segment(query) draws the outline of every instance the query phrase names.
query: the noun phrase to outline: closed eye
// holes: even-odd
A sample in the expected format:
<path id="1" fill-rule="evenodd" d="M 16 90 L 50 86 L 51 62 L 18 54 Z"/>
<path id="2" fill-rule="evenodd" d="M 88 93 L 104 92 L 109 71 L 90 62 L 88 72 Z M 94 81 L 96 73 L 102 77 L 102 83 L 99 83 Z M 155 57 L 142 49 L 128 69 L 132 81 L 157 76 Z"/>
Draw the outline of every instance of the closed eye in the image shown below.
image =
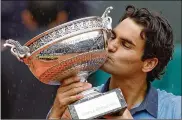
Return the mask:
<path id="1" fill-rule="evenodd" d="M 126 41 L 122 40 L 121 42 L 122 46 L 123 46 L 128 49 L 132 48 L 131 47 L 131 44 Z"/>
<path id="2" fill-rule="evenodd" d="M 121 41 L 124 41 L 123 45 L 124 43 L 127 47 L 131 46 L 129 47 L 135 47 L 136 46 L 131 40 L 123 38 L 120 38 Z"/>

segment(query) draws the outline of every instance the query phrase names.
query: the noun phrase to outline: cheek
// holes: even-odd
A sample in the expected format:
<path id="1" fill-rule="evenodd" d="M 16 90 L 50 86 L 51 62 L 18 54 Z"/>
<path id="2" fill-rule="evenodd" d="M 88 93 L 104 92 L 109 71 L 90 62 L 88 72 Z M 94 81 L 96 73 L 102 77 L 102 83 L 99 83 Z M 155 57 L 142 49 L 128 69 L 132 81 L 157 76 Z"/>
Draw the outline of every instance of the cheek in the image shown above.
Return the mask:
<path id="1" fill-rule="evenodd" d="M 137 53 L 134 51 L 124 51 L 123 49 L 123 51 L 118 54 L 117 53 L 117 58 L 116 62 L 120 62 L 117 64 L 124 65 L 126 66 L 124 67 L 131 68 L 132 68 L 136 66 L 137 67 L 138 66 L 139 67 L 142 63 L 141 59 L 141 55 Z"/>

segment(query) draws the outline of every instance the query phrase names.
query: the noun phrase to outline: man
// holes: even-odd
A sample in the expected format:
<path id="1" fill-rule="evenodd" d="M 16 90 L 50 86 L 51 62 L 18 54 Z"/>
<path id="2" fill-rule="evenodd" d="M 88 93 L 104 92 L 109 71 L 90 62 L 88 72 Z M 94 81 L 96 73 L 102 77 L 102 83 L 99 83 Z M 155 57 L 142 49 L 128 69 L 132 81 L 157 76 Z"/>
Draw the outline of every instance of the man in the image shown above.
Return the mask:
<path id="1" fill-rule="evenodd" d="M 24 63 L 18 61 L 15 56 L 12 55 L 9 49 L 4 49 L 1 55 L 2 60 L 1 64 L 2 72 L 2 111 L 2 118 L 7 119 L 27 119 L 25 118 L 34 119 L 43 119 L 47 113 L 47 108 L 48 110 L 51 106 L 58 86 L 52 86 L 42 83 L 36 79 L 28 68 Z M 20 29 L 16 29 L 15 31 L 21 31 L 21 37 L 15 37 L 11 38 L 18 41 L 23 45 L 29 40 L 39 34 L 55 26 L 76 18 L 80 13 L 75 13 L 74 7 L 70 7 L 69 3 L 65 1 L 28 1 L 27 8 L 23 10 L 21 16 L 24 26 L 28 29 L 24 30 Z M 83 5 L 78 2 L 73 2 L 76 3 L 81 9 Z M 9 36 L 7 34 L 6 38 Z"/>
<path id="2" fill-rule="evenodd" d="M 104 116 L 104 118 L 115 119 L 115 118 L 120 119 L 154 119 L 181 119 L 181 96 L 175 96 L 164 91 L 159 90 L 152 87 L 150 82 L 152 82 L 155 78 L 159 78 L 163 73 L 163 71 L 172 57 L 173 49 L 174 48 L 173 41 L 173 36 L 172 29 L 167 20 L 157 13 L 153 13 L 149 12 L 146 8 L 138 9 L 133 6 L 128 6 L 126 9 L 125 15 L 122 17 L 119 23 L 113 30 L 113 34 L 110 40 L 108 40 L 108 46 L 107 50 L 108 54 L 108 58 L 106 62 L 101 69 L 111 74 L 111 78 L 106 82 L 106 84 L 99 87 L 101 92 L 106 92 L 112 89 L 116 88 L 120 88 L 127 103 L 127 108 L 125 112 L 120 116 Z M 87 89 L 91 88 L 91 84 L 87 83 L 83 83 L 79 82 L 79 78 L 75 76 L 64 80 L 64 81 L 57 91 L 57 94 L 52 108 L 48 117 L 49 119 L 70 118 L 67 108 L 68 105 L 82 98 L 83 98 L 83 94 L 78 94 Z"/>

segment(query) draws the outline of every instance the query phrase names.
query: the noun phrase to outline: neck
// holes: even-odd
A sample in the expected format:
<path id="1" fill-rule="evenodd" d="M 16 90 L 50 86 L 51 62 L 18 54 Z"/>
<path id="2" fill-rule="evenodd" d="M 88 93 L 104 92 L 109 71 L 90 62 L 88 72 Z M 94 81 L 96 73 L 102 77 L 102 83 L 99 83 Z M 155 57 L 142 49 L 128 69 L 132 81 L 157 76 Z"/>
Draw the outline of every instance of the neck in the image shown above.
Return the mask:
<path id="1" fill-rule="evenodd" d="M 112 76 L 110 80 L 110 82 L 109 89 L 120 88 L 125 99 L 128 106 L 128 109 L 130 109 L 136 105 L 136 104 L 141 103 L 144 99 L 146 94 L 147 86 L 146 76 L 137 77 L 129 78 L 126 79 L 121 77 L 113 76 Z"/>

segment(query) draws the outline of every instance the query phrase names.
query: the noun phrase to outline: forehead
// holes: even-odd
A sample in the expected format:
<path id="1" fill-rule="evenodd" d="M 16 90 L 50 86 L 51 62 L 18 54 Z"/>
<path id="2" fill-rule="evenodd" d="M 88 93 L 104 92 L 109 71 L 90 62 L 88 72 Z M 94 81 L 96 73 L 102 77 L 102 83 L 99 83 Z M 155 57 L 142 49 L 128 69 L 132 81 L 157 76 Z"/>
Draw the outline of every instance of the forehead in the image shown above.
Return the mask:
<path id="1" fill-rule="evenodd" d="M 142 29 L 143 31 L 143 26 L 142 26 L 138 24 L 130 18 L 127 18 L 125 19 L 116 26 L 114 30 L 118 36 L 124 37 L 133 40 L 140 40 L 138 39 L 142 40 L 141 36 L 140 36 Z"/>

